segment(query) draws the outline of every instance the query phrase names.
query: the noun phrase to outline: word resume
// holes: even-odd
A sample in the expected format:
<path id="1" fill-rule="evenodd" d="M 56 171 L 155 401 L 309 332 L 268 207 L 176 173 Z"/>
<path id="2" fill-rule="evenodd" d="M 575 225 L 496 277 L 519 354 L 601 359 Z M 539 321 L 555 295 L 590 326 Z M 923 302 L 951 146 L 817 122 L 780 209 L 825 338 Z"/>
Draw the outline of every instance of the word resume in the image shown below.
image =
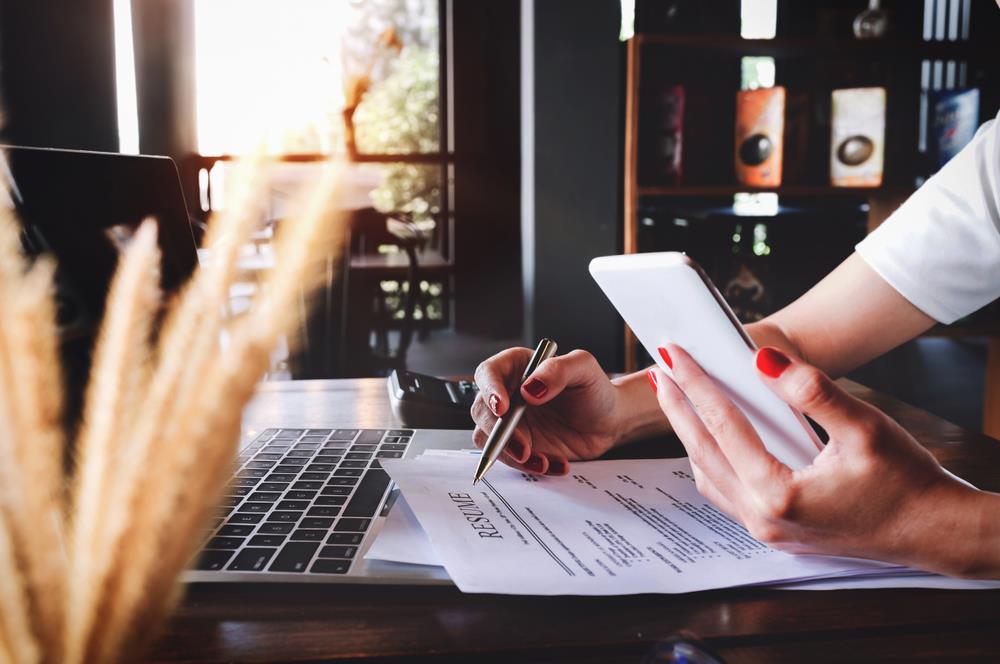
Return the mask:
<path id="1" fill-rule="evenodd" d="M 627 460 L 574 463 L 567 477 L 539 477 L 497 464 L 477 486 L 471 483 L 478 458 L 469 455 L 424 455 L 415 460 L 383 460 L 383 467 L 395 481 L 456 586 L 466 592 L 548 595 L 556 594 L 609 595 L 644 593 L 678 593 L 741 585 L 871 574 L 888 570 L 883 563 L 821 556 L 795 556 L 775 550 L 755 540 L 743 526 L 714 507 L 697 492 L 688 459 Z"/>

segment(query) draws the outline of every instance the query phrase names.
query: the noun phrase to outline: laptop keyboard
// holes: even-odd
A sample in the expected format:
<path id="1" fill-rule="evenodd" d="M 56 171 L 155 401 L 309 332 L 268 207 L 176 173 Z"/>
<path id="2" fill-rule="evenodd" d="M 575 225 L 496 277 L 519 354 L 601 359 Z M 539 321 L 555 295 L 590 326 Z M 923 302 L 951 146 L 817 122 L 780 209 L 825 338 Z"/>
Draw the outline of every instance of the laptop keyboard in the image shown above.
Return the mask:
<path id="1" fill-rule="evenodd" d="M 413 430 L 329 429 L 267 429 L 239 454 L 238 467 L 207 542 L 193 569 L 217 571 L 347 574 L 369 528 L 382 507 L 391 479 L 381 467 L 379 459 L 402 457 L 413 435 Z"/>

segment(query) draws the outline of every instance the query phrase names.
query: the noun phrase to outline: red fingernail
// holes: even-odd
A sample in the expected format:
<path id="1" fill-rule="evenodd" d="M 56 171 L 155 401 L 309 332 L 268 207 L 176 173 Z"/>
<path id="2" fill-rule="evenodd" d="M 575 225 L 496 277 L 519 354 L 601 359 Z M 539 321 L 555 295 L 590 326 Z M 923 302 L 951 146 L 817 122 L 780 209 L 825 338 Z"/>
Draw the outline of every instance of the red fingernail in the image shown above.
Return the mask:
<path id="1" fill-rule="evenodd" d="M 526 451 L 526 446 L 522 441 L 515 439 L 511 439 L 506 446 L 505 451 L 514 459 L 519 462 L 523 459 Z"/>
<path id="2" fill-rule="evenodd" d="M 537 473 L 541 473 L 544 466 L 544 462 L 541 456 L 537 455 L 533 455 L 532 457 L 528 459 L 526 463 L 524 464 L 527 469 Z"/>
<path id="3" fill-rule="evenodd" d="M 547 386 L 540 380 L 536 378 L 530 378 L 523 386 L 526 392 L 527 392 L 533 397 L 537 399 L 542 397 L 547 391 Z"/>
<path id="4" fill-rule="evenodd" d="M 790 359 L 783 353 L 775 348 L 766 347 L 759 350 L 756 357 L 756 365 L 759 370 L 766 375 L 773 378 L 778 378 L 791 363 Z"/>
<path id="5" fill-rule="evenodd" d="M 649 369 L 646 373 L 650 385 L 653 392 L 656 393 L 658 389 L 657 383 L 657 379 L 653 370 Z"/>
<path id="6" fill-rule="evenodd" d="M 658 350 L 659 354 L 668 367 L 672 369 L 673 363 L 672 365 L 672 360 L 667 350 L 663 347 L 659 347 Z"/>
<path id="7" fill-rule="evenodd" d="M 499 398 L 496 394 L 492 394 L 489 398 L 489 404 L 492 411 L 494 415 L 499 415 L 499 408 L 500 402 Z"/>
<path id="8" fill-rule="evenodd" d="M 568 462 L 561 460 L 550 460 L 547 475 L 563 475 L 568 473 Z"/>

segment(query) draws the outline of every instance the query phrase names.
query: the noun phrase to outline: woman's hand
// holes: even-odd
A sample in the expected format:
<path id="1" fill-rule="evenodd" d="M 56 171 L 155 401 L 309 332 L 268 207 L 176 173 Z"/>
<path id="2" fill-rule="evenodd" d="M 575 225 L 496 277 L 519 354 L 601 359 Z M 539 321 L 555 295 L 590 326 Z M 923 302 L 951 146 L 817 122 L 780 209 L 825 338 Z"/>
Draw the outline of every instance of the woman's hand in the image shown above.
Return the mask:
<path id="1" fill-rule="evenodd" d="M 647 380 L 639 373 L 612 382 L 591 354 L 580 349 L 543 362 L 521 388 L 520 394 L 529 406 L 500 459 L 509 465 L 532 472 L 559 475 L 568 473 L 570 460 L 595 459 L 618 443 L 642 431 L 644 422 L 654 429 L 664 429 L 665 425 L 649 390 L 641 385 Z M 510 390 L 517 385 L 532 354 L 529 348 L 511 348 L 487 359 L 476 370 L 475 378 L 480 392 L 471 410 L 476 426 L 474 441 L 481 448 L 498 418 L 510 408 Z"/>
<path id="2" fill-rule="evenodd" d="M 658 369 L 650 369 L 660 405 L 688 452 L 700 493 L 745 525 L 754 537 L 776 548 L 798 553 L 819 553 L 874 558 L 950 574 L 973 575 L 985 573 L 977 557 L 986 537 L 980 526 L 991 515 L 996 520 L 996 501 L 983 502 L 985 495 L 953 479 L 913 437 L 881 411 L 847 394 L 823 373 L 772 348 L 761 348 L 754 359 L 762 380 L 788 404 L 815 419 L 830 435 L 829 443 L 809 466 L 793 472 L 769 453 L 745 416 L 682 348 L 668 344 L 674 380 Z"/>

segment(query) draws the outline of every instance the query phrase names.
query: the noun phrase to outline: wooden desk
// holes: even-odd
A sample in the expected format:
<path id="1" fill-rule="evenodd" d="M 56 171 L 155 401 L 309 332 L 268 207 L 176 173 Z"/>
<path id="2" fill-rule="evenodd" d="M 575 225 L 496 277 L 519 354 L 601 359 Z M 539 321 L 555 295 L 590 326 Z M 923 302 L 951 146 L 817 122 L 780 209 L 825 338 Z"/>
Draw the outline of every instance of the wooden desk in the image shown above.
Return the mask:
<path id="1" fill-rule="evenodd" d="M 699 635 L 731 662 L 900 660 L 950 661 L 969 659 L 1000 661 L 1000 594 L 996 591 L 883 590 L 822 592 L 739 589 L 680 595 L 653 595 L 601 598 L 464 595 L 452 588 L 427 588 L 343 586 L 208 585 L 190 587 L 179 611 L 150 655 L 154 661 L 321 661 L 363 659 L 367 661 L 497 662 L 636 663 L 651 644 L 684 629 Z M 282 382 L 266 385 L 248 412 L 248 421 L 266 425 L 349 426 L 384 427 L 394 423 L 382 379 Z M 890 413 L 932 450 L 945 466 L 983 488 L 1000 490 L 1000 444 L 853 383 L 844 382 L 852 392 Z M 676 446 L 664 441 L 640 444 L 643 453 L 676 450 Z"/>

